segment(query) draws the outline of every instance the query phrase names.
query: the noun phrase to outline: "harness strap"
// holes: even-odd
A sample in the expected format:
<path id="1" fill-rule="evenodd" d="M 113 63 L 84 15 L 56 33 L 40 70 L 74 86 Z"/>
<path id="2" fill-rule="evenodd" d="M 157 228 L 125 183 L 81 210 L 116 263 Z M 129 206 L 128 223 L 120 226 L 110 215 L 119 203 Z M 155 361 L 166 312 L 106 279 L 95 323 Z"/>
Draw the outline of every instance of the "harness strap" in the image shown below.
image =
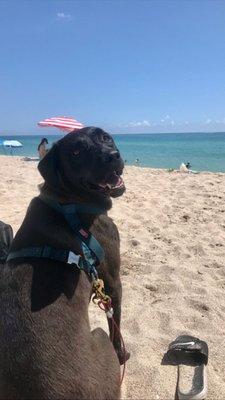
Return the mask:
<path id="1" fill-rule="evenodd" d="M 104 250 L 96 239 L 91 233 L 86 231 L 83 229 L 77 214 L 78 212 L 83 213 L 89 213 L 96 214 L 106 212 L 102 209 L 90 204 L 73 204 L 63 205 L 48 198 L 44 197 L 40 195 L 41 200 L 43 201 L 52 208 L 59 212 L 63 215 L 70 226 L 77 235 L 81 241 L 85 243 L 88 249 L 83 248 L 84 251 L 90 249 L 92 253 L 95 257 L 97 262 L 99 263 L 104 260 L 105 256 Z"/>
<path id="2" fill-rule="evenodd" d="M 49 259 L 60 262 L 66 263 L 71 265 L 75 265 L 81 270 L 83 270 L 90 275 L 96 275 L 96 271 L 92 260 L 88 261 L 86 258 L 84 259 L 80 256 L 68 250 L 61 250 L 53 248 L 49 246 L 45 246 L 41 247 L 29 247 L 21 249 L 17 251 L 13 251 L 8 254 L 7 261 L 19 258 L 40 258 Z"/>
<path id="3" fill-rule="evenodd" d="M 68 258 L 68 254 L 69 252 L 65 250 L 61 250 L 53 248 L 49 246 L 44 246 L 42 247 L 29 247 L 21 249 L 17 251 L 11 251 L 8 256 L 7 261 L 11 260 L 15 258 L 24 258 L 28 257 L 41 258 L 55 259 L 54 260 L 63 262 L 67 262 Z"/>
<path id="4" fill-rule="evenodd" d="M 105 212 L 105 211 L 89 204 L 74 204 L 62 205 L 48 198 L 46 198 L 40 195 L 41 200 L 43 201 L 52 208 L 63 215 L 69 225 L 75 233 L 80 243 L 83 256 L 77 255 L 70 250 L 57 249 L 50 246 L 28 247 L 15 251 L 11 251 L 8 256 L 7 261 L 17 258 L 44 258 L 66 263 L 73 265 L 77 265 L 79 269 L 84 270 L 91 277 L 97 277 L 96 267 L 105 257 L 104 251 L 93 235 L 82 228 L 77 212 L 84 213 L 91 213 L 95 214 Z"/>

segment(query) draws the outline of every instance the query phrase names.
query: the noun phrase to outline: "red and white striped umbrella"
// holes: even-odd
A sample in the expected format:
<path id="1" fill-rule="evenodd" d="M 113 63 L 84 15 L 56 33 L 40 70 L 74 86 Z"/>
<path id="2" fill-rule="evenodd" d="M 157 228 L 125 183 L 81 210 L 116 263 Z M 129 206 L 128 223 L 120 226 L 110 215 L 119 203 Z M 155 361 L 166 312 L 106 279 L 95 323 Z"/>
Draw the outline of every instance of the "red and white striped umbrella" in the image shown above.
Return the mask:
<path id="1" fill-rule="evenodd" d="M 48 118 L 38 122 L 38 126 L 41 127 L 54 127 L 60 129 L 64 131 L 70 132 L 76 129 L 80 129 L 84 127 L 84 125 L 73 118 L 67 117 L 54 117 L 52 118 Z"/>

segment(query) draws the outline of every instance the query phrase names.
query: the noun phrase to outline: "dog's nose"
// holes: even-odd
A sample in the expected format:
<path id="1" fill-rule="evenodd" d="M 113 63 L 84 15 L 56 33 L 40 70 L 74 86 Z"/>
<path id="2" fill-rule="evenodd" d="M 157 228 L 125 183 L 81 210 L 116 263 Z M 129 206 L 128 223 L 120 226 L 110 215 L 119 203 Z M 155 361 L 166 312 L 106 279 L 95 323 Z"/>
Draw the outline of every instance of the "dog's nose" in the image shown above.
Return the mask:
<path id="1" fill-rule="evenodd" d="M 109 162 L 116 161 L 114 160 L 119 159 L 120 155 L 119 151 L 118 150 L 115 150 L 111 151 L 108 155 L 107 153 L 106 161 Z"/>

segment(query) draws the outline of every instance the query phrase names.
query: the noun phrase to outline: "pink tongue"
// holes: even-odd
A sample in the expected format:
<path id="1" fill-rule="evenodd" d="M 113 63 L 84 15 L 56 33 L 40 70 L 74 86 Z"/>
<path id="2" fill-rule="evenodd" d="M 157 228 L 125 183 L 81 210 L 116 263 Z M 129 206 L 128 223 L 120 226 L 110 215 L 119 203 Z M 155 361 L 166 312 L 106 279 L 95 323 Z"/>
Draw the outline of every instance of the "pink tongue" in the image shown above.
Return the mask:
<path id="1" fill-rule="evenodd" d="M 123 185 L 123 181 L 121 177 L 119 175 L 117 181 L 117 182 L 113 184 L 107 183 L 101 183 L 100 182 L 99 187 L 106 189 L 104 188 L 112 186 L 112 188 L 114 188 L 119 187 Z"/>
<path id="2" fill-rule="evenodd" d="M 122 177 L 118 177 L 118 180 L 115 186 L 117 186 L 117 187 L 122 185 L 123 183 L 122 179 L 120 178 Z"/>

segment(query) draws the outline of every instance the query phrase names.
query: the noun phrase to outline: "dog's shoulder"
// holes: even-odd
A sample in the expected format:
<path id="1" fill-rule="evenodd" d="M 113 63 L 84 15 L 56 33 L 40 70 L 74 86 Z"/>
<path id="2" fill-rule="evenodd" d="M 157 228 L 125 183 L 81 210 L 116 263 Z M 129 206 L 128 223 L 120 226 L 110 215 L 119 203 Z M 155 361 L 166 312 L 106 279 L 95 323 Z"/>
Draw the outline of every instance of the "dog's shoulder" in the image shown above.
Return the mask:
<path id="1" fill-rule="evenodd" d="M 115 240 L 119 240 L 119 234 L 118 229 L 111 217 L 110 217 L 106 214 L 102 214 L 95 220 L 93 225 L 92 228 L 93 233 L 98 236 L 101 235 L 105 235 L 103 236 L 114 238 Z"/>

